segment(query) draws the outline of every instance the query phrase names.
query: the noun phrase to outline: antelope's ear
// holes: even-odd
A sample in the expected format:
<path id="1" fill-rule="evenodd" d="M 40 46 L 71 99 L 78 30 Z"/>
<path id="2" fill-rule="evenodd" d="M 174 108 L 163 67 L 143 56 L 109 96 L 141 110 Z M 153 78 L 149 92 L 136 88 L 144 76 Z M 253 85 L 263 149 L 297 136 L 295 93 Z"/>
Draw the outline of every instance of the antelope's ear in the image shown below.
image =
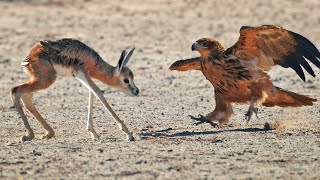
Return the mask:
<path id="1" fill-rule="evenodd" d="M 132 55 L 135 49 L 135 47 L 133 47 L 129 52 L 126 57 L 123 63 L 123 66 L 126 66 Z"/>
<path id="2" fill-rule="evenodd" d="M 196 58 L 188 59 L 184 60 L 180 60 L 175 62 L 171 65 L 169 69 L 172 70 L 182 71 L 197 70 L 201 70 L 201 65 L 200 58 L 198 57 Z"/>
<path id="3" fill-rule="evenodd" d="M 123 50 L 119 59 L 117 66 L 117 71 L 120 72 L 121 72 L 122 68 L 124 67 L 124 63 L 125 57 L 127 53 L 126 50 Z"/>

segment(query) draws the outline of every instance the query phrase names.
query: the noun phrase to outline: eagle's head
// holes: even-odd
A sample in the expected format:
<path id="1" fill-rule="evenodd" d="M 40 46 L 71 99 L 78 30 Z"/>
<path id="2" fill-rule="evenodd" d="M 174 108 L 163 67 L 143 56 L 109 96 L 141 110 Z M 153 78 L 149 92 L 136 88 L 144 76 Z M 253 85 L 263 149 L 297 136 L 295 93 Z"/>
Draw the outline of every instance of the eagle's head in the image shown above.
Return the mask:
<path id="1" fill-rule="evenodd" d="M 223 52 L 225 50 L 223 46 L 217 41 L 211 38 L 202 38 L 198 40 L 191 46 L 192 51 L 198 51 L 201 55 L 201 56 L 205 58 L 209 56 L 207 55 L 214 55 Z"/>

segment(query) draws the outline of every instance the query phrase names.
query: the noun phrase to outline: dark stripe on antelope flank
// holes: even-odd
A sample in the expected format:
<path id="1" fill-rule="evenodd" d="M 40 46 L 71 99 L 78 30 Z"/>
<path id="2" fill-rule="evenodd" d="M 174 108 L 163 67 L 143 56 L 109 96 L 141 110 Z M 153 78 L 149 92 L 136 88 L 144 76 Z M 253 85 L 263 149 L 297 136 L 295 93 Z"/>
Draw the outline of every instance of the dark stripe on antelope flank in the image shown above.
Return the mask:
<path id="1" fill-rule="evenodd" d="M 62 39 L 55 41 L 40 41 L 40 42 L 44 48 L 44 51 L 40 54 L 40 58 L 59 64 L 67 66 L 75 66 L 82 67 L 86 61 L 91 60 L 96 61 L 94 62 L 99 63 L 99 61 L 103 61 L 102 59 L 97 52 L 80 41 L 79 40 L 64 38 L 66 39 Z"/>

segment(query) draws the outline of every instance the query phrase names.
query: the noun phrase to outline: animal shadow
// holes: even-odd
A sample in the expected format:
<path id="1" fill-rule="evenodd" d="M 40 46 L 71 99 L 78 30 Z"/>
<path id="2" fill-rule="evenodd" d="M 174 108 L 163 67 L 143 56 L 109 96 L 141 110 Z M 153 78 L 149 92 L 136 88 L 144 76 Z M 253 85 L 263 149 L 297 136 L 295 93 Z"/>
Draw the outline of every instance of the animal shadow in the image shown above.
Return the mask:
<path id="1" fill-rule="evenodd" d="M 166 129 L 160 130 L 152 132 L 142 132 L 141 135 L 143 137 L 184 137 L 189 136 L 206 135 L 210 135 L 222 133 L 231 132 L 244 132 L 248 133 L 253 132 L 262 132 L 269 131 L 263 128 L 257 128 L 233 129 L 222 130 L 212 131 L 185 131 L 171 134 L 170 131 L 178 130 L 179 129 L 168 128 Z"/>

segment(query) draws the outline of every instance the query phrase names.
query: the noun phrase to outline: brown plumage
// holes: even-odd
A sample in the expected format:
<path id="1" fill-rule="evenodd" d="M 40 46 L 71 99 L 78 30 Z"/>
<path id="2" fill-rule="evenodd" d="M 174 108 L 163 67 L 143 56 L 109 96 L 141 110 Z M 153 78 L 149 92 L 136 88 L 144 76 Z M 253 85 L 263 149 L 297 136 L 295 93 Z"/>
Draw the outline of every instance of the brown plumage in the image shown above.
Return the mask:
<path id="1" fill-rule="evenodd" d="M 206 78 L 211 82 L 215 90 L 216 107 L 213 112 L 199 118 L 191 116 L 191 118 L 200 121 L 196 124 L 207 122 L 213 125 L 212 121 L 218 121 L 220 125 L 227 123 L 233 112 L 232 107 L 232 103 L 249 103 L 250 107 L 246 115 L 249 121 L 253 113 L 257 113 L 256 105 L 262 105 L 270 107 L 274 106 L 287 107 L 296 107 L 313 105 L 316 100 L 312 98 L 285 90 L 278 87 L 274 86 L 266 72 L 271 69 L 274 65 L 279 65 L 285 68 L 290 68 L 294 70 L 304 82 L 305 76 L 302 67 L 311 75 L 315 78 L 315 74 L 308 62 L 313 63 L 316 67 L 320 68 L 320 52 L 309 40 L 302 36 L 278 26 L 265 25 L 258 27 L 250 27 L 246 26 L 241 28 L 239 40 L 231 47 L 225 50 L 223 46 L 217 41 L 211 38 L 201 38 L 192 45 L 192 50 L 197 50 L 201 56 L 195 58 L 177 61 L 171 65 L 170 70 L 186 71 L 189 70 L 201 70 Z"/>

